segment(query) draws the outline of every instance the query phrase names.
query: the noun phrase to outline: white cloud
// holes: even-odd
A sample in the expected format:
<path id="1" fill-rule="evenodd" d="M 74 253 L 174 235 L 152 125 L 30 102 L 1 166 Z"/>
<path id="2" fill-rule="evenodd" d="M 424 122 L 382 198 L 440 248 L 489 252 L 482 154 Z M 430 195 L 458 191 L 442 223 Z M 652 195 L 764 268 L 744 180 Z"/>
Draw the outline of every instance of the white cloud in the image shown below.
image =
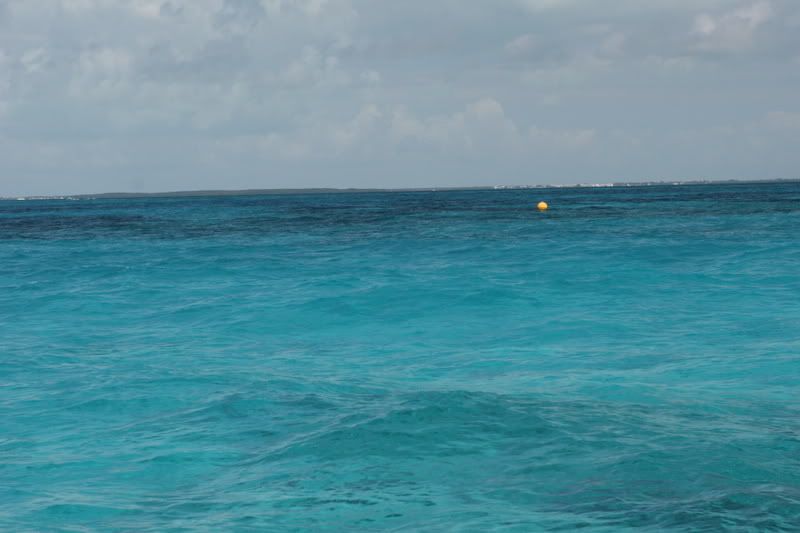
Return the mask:
<path id="1" fill-rule="evenodd" d="M 129 52 L 123 49 L 100 47 L 85 50 L 80 54 L 74 66 L 74 72 L 67 87 L 67 91 L 70 96 L 77 99 L 92 102 L 98 100 L 106 100 L 126 97 L 130 91 L 129 82 L 133 59 Z"/>
<path id="2" fill-rule="evenodd" d="M 27 50 L 20 56 L 20 63 L 27 74 L 34 74 L 43 71 L 46 65 L 48 59 L 48 55 L 46 50 L 40 47 Z"/>
<path id="3" fill-rule="evenodd" d="M 362 81 L 368 85 L 376 85 L 380 83 L 382 79 L 380 73 L 374 70 L 368 70 L 361 73 L 360 77 L 361 81 Z"/>
<path id="4" fill-rule="evenodd" d="M 681 56 L 665 57 L 654 55 L 644 58 L 644 65 L 669 74 L 680 73 L 687 73 L 696 67 L 696 60 L 689 56 Z"/>
<path id="5" fill-rule="evenodd" d="M 366 104 L 359 112 L 354 119 L 342 126 L 331 128 L 331 135 L 333 142 L 337 148 L 342 149 L 351 147 L 357 143 L 369 140 L 369 135 L 373 134 L 376 127 L 383 114 L 375 104 Z"/>
<path id="6" fill-rule="evenodd" d="M 765 120 L 765 122 L 769 127 L 773 128 L 789 130 L 800 130 L 800 112 L 776 111 L 772 111 L 767 113 Z"/>
<path id="7" fill-rule="evenodd" d="M 354 154 L 391 156 L 408 143 L 413 143 L 421 151 L 433 150 L 457 156 L 467 150 L 470 155 L 482 154 L 523 155 L 538 151 L 582 149 L 595 141 L 595 131 L 588 129 L 565 129 L 557 130 L 533 126 L 522 129 L 508 116 L 499 101 L 486 97 L 470 103 L 454 113 L 428 116 L 413 113 L 400 106 L 389 106 L 386 110 L 373 103 L 363 105 L 352 118 L 339 122 L 320 118 L 289 132 L 271 132 L 258 135 L 238 136 L 219 145 L 241 154 L 250 153 L 266 158 L 275 157 L 283 159 L 306 160 L 350 157 Z"/>
<path id="8" fill-rule="evenodd" d="M 397 109 L 393 114 L 391 125 L 391 133 L 396 140 L 411 139 L 445 147 L 457 147 L 471 149 L 479 149 L 489 142 L 509 141 L 515 143 L 518 139 L 518 133 L 515 124 L 507 118 L 501 105 L 493 98 L 484 98 L 466 106 L 466 108 L 451 115 L 439 115 L 423 118 L 419 118 L 401 108 Z"/>
<path id="9" fill-rule="evenodd" d="M 61 0 L 60 4 L 63 9 L 69 12 L 72 11 L 87 11 L 109 6 L 112 2 L 109 0 Z"/>
<path id="10" fill-rule="evenodd" d="M 787 0 L 619 0 L 611 11 L 604 3 L 574 0 L 512 0 L 505 2 L 418 0 L 390 3 L 353 0 L 0 0 L 0 117 L 6 157 L 0 157 L 0 195 L 7 175 L 27 176 L 62 167 L 72 172 L 69 179 L 102 181 L 102 176 L 126 176 L 151 171 L 172 179 L 164 188 L 193 188 L 192 176 L 211 172 L 191 155 L 198 150 L 230 174 L 256 175 L 251 166 L 294 165 L 300 178 L 314 163 L 325 169 L 332 186 L 373 160 L 377 169 L 383 161 L 401 176 L 409 167 L 447 169 L 442 179 L 454 184 L 485 160 L 486 168 L 512 160 L 523 170 L 551 160 L 548 181 L 568 180 L 581 167 L 590 176 L 603 160 L 647 170 L 649 163 L 636 163 L 618 139 L 639 139 L 642 153 L 659 154 L 660 142 L 686 131 L 726 131 L 730 124 L 756 124 L 749 133 L 733 127 L 727 140 L 756 136 L 779 145 L 796 139 L 796 114 L 799 2 Z M 712 135 L 678 147 L 666 167 L 675 168 L 682 152 L 723 141 Z M 764 166 L 796 167 L 795 151 L 765 161 Z M 83 163 L 69 154 L 91 152 L 90 146 L 105 147 Z M 733 169 L 735 156 L 717 163 Z M 146 157 L 157 145 L 159 158 Z M 564 156 L 578 150 L 581 158 Z"/>
<path id="11" fill-rule="evenodd" d="M 622 53 L 627 39 L 626 35 L 620 32 L 613 32 L 604 37 L 599 46 L 599 54 L 607 57 L 617 55 Z"/>
<path id="12" fill-rule="evenodd" d="M 334 2 L 330 0 L 261 0 L 261 3 L 268 13 L 275 15 L 281 14 L 294 9 L 298 10 L 310 16 L 319 16 L 327 9 L 331 7 Z"/>
<path id="13" fill-rule="evenodd" d="M 575 0 L 517 0 L 520 5 L 527 9 L 534 11 L 548 10 L 553 9 L 566 7 L 574 3 Z"/>
<path id="14" fill-rule="evenodd" d="M 283 81 L 291 85 L 320 86 L 326 86 L 347 85 L 350 81 L 350 76 L 340 65 L 339 59 L 334 55 L 325 55 L 313 46 L 305 46 L 299 58 L 291 62 L 285 69 L 281 77 Z"/>
<path id="15" fill-rule="evenodd" d="M 592 129 L 571 130 L 567 129 L 559 130 L 533 126 L 522 128 L 507 115 L 502 105 L 494 98 L 484 98 L 467 105 L 464 110 L 448 115 L 440 115 L 424 118 L 420 118 L 401 108 L 394 112 L 391 123 L 391 133 L 394 139 L 398 141 L 409 139 L 440 147 L 503 153 L 511 153 L 540 148 L 575 148 L 591 144 L 595 138 L 595 133 Z"/>
<path id="16" fill-rule="evenodd" d="M 539 41 L 535 35 L 529 34 L 525 34 L 519 36 L 508 42 L 505 46 L 506 51 L 512 54 L 523 54 L 535 49 Z"/>
<path id="17" fill-rule="evenodd" d="M 706 13 L 697 15 L 694 20 L 693 33 L 700 39 L 697 45 L 699 49 L 714 51 L 735 51 L 750 48 L 754 43 L 755 36 L 760 27 L 773 17 L 773 9 L 770 2 L 763 0 L 716 16 Z"/>
<path id="18" fill-rule="evenodd" d="M 529 138 L 533 145 L 563 148 L 581 148 L 592 144 L 596 139 L 596 131 L 592 129 L 566 130 L 551 130 L 532 127 L 528 133 Z"/>
<path id="19" fill-rule="evenodd" d="M 131 8 L 134 13 L 144 18 L 157 19 L 161 16 L 162 8 L 165 3 L 163 0 L 133 0 L 131 3 Z"/>
<path id="20" fill-rule="evenodd" d="M 10 88 L 10 77 L 8 74 L 8 59 L 4 51 L 0 48 L 0 120 L 8 110 L 9 103 L 8 103 Z"/>

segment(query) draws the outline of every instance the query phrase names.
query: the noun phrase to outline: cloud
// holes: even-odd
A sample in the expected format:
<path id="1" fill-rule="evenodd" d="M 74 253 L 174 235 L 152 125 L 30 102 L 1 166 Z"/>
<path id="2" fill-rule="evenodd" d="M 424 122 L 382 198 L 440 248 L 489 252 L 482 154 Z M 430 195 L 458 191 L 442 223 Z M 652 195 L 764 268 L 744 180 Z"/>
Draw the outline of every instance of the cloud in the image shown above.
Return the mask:
<path id="1" fill-rule="evenodd" d="M 552 9 L 563 8 L 574 3 L 574 0 L 517 0 L 524 8 L 534 11 L 548 10 Z"/>
<path id="2" fill-rule="evenodd" d="M 589 144 L 594 140 L 595 133 L 592 129 L 569 130 L 556 130 L 535 126 L 521 127 L 507 115 L 502 105 L 495 99 L 486 97 L 469 104 L 462 110 L 449 115 L 439 115 L 420 118 L 401 108 L 393 112 L 390 128 L 392 137 L 397 141 L 413 140 L 434 146 L 451 149 L 465 149 L 471 152 L 480 151 L 509 154 L 544 148 L 554 148 L 559 149 L 580 147 Z"/>
<path id="3" fill-rule="evenodd" d="M 506 51 L 512 54 L 524 54 L 532 50 L 536 49 L 538 42 L 537 36 L 530 34 L 523 34 L 506 43 L 505 48 Z"/>
<path id="4" fill-rule="evenodd" d="M 697 46 L 700 50 L 719 51 L 735 51 L 747 49 L 753 46 L 756 34 L 761 27 L 773 17 L 773 9 L 771 3 L 767 1 L 761 1 L 714 16 L 706 13 L 697 15 L 694 20 L 693 32 L 699 39 Z"/>
<path id="5" fill-rule="evenodd" d="M 348 85 L 351 79 L 350 75 L 341 68 L 339 59 L 334 55 L 323 55 L 316 47 L 309 46 L 304 48 L 299 58 L 292 61 L 284 70 L 281 75 L 281 79 L 288 84 L 314 87 L 322 85 Z"/>
<path id="6" fill-rule="evenodd" d="M 730 145 L 775 147 L 762 167 L 775 173 L 798 166 L 796 150 L 776 151 L 796 140 L 795 124 L 800 3 L 788 0 L 619 0 L 612 11 L 603 3 L 572 0 L 433 1 L 379 2 L 353 0 L 3 0 L 0 11 L 0 194 L 20 194 L 35 176 L 40 190 L 118 189 L 134 176 L 160 176 L 144 185 L 184 190 L 221 172 L 241 186 L 267 186 L 279 177 L 264 177 L 257 169 L 278 169 L 297 184 L 340 185 L 360 174 L 361 184 L 404 185 L 404 176 L 436 172 L 441 185 L 479 179 L 478 171 L 538 180 L 525 169 L 543 169 L 548 181 L 572 181 L 605 172 L 619 179 L 651 170 L 645 154 L 662 162 L 664 175 L 686 171 L 702 146 L 711 154 Z M 733 173 L 740 154 L 703 162 Z M 658 159 L 662 145 L 671 147 L 672 157 Z"/>
<path id="7" fill-rule="evenodd" d="M 413 140 L 442 147 L 457 147 L 471 150 L 480 149 L 488 143 L 500 143 L 513 148 L 519 140 L 518 126 L 506 116 L 502 106 L 493 98 L 483 98 L 467 105 L 465 109 L 449 115 L 437 115 L 420 118 L 402 108 L 395 110 L 392 116 L 391 129 L 392 136 L 398 141 Z"/>
<path id="8" fill-rule="evenodd" d="M 289 131 L 239 136 L 221 144 L 226 149 L 263 157 L 299 160 L 348 158 L 354 154 L 393 156 L 400 154 L 411 143 L 417 152 L 441 152 L 457 155 L 466 152 L 473 154 L 525 155 L 541 150 L 573 150 L 588 146 L 595 140 L 595 132 L 590 129 L 550 129 L 534 125 L 520 126 L 507 115 L 502 105 L 495 99 L 486 97 L 467 104 L 461 109 L 449 114 L 426 115 L 410 111 L 404 106 L 389 106 L 383 108 L 373 103 L 363 105 L 354 115 L 342 121 L 331 122 L 321 118 Z"/>
<path id="9" fill-rule="evenodd" d="M 372 135 L 377 125 L 383 114 L 376 105 L 367 103 L 351 121 L 342 126 L 332 128 L 331 137 L 334 144 L 337 148 L 342 149 L 349 148 L 364 141 L 366 137 Z"/>
<path id="10" fill-rule="evenodd" d="M 8 100 L 9 96 L 11 82 L 10 77 L 8 74 L 8 59 L 5 53 L 0 49 L 0 121 L 1 121 L 8 108 L 9 104 Z"/>
<path id="11" fill-rule="evenodd" d="M 771 111 L 766 114 L 765 121 L 768 127 L 786 130 L 800 130 L 800 112 L 776 111 Z"/>

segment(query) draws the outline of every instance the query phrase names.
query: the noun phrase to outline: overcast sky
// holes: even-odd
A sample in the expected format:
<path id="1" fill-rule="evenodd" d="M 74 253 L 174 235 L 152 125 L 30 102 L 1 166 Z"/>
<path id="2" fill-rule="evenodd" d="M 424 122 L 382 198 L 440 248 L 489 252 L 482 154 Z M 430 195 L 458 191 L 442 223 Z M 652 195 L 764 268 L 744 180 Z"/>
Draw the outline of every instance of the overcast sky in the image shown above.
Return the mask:
<path id="1" fill-rule="evenodd" d="M 390 187 L 597 182 L 656 179 L 800 178 L 800 0 L 33 0 L 0 0 L 0 195 L 225 188 L 311 187 Z"/>

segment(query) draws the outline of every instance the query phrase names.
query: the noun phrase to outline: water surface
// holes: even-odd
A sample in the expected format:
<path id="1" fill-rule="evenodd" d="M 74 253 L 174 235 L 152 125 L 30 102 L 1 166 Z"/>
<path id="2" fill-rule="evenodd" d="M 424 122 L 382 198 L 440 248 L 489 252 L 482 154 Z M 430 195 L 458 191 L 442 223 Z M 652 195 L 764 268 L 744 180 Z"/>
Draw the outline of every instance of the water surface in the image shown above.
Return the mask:
<path id="1" fill-rule="evenodd" d="M 108 200 L 0 202 L 0 529 L 7 531 L 567 531 L 800 530 L 800 184 L 779 184 L 409 193 L 377 193 Z M 552 207 L 544 214 L 534 208 L 542 198 Z"/>

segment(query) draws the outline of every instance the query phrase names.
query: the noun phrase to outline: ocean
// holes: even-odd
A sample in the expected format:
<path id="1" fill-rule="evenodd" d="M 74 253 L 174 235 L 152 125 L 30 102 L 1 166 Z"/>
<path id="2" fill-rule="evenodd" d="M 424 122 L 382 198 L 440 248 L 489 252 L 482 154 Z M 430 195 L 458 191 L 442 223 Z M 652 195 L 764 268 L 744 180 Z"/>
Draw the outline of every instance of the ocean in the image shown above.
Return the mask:
<path id="1" fill-rule="evenodd" d="M 0 201 L 0 530 L 13 532 L 348 531 L 800 531 L 800 183 L 707 185 L 78 200 Z M 551 204 L 545 213 L 535 209 L 541 199 Z"/>

